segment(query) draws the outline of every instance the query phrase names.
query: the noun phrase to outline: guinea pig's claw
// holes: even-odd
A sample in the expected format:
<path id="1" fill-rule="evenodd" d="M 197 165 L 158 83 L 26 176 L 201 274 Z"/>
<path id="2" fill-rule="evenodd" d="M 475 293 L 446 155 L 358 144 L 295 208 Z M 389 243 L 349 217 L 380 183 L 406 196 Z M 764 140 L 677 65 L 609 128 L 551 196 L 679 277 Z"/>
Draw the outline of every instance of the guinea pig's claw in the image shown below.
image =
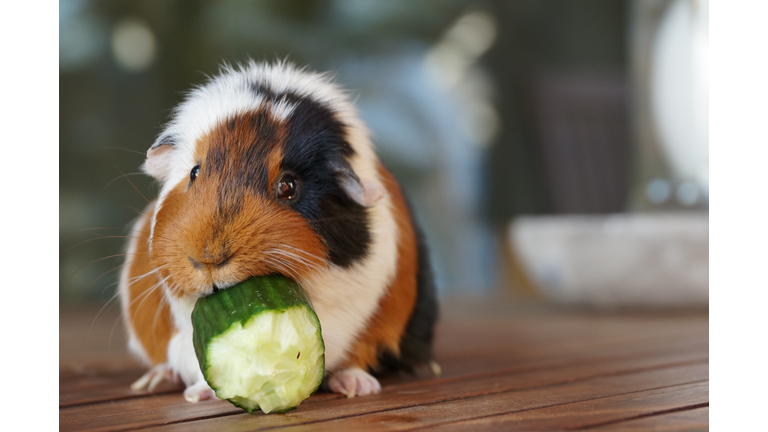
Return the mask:
<path id="1" fill-rule="evenodd" d="M 332 391 L 346 395 L 347 397 L 364 396 L 381 392 L 381 386 L 377 379 L 366 372 L 359 368 L 350 368 L 336 372 L 331 376 L 328 382 L 328 386 Z"/>
<path id="2" fill-rule="evenodd" d="M 164 378 L 177 383 L 177 378 L 167 363 L 160 363 L 162 364 L 155 365 L 140 378 L 131 385 L 131 389 L 135 391 L 139 391 L 147 387 L 148 392 L 152 392 L 156 387 L 156 386 L 162 382 Z"/>
<path id="3" fill-rule="evenodd" d="M 442 375 L 442 370 L 440 366 L 436 361 L 432 360 L 431 362 L 430 360 L 429 366 L 432 372 L 434 377 L 438 378 Z"/>
<path id="4" fill-rule="evenodd" d="M 192 403 L 196 403 L 203 400 L 211 399 L 215 397 L 215 393 L 206 382 L 207 381 L 202 380 L 189 387 L 185 389 L 184 393 L 184 397 L 187 401 Z"/>

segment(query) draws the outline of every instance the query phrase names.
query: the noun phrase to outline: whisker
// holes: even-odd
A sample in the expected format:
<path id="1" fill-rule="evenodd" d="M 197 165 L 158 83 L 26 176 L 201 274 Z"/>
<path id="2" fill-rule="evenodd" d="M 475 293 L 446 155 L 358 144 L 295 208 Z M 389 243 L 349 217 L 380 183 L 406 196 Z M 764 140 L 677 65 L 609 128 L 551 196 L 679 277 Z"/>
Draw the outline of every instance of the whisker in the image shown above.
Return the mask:
<path id="1" fill-rule="evenodd" d="M 106 184 L 100 191 L 101 192 L 102 192 L 111 184 L 117 180 L 121 179 L 119 178 L 135 175 L 147 175 L 142 172 L 132 172 L 134 173 L 130 173 L 124 174 L 113 179 Z"/>
<path id="2" fill-rule="evenodd" d="M 87 334 L 90 336 L 93 327 L 95 323 L 100 315 L 107 307 L 114 300 L 118 297 L 120 293 L 118 289 L 115 293 L 102 307 L 99 311 L 94 318 Z"/>
<path id="3" fill-rule="evenodd" d="M 125 236 L 101 236 L 82 241 L 62 251 L 62 253 L 66 253 L 69 252 L 76 247 L 92 241 L 99 240 L 114 238 L 129 238 Z"/>
<path id="4" fill-rule="evenodd" d="M 109 146 L 101 146 L 102 149 L 115 149 L 127 151 L 133 153 L 140 154 L 138 155 L 146 156 L 146 153 L 126 148 Z"/>
<path id="5" fill-rule="evenodd" d="M 317 259 L 319 261 L 324 262 L 328 261 L 326 259 L 313 254 L 304 250 L 285 244 L 280 245 L 291 249 Z"/>
<path id="6" fill-rule="evenodd" d="M 165 295 L 162 295 L 153 319 L 152 330 L 153 340 L 156 346 L 157 345 L 156 332 L 156 326 L 158 317 L 162 310 L 166 302 L 168 301 Z M 173 289 L 177 284 L 174 282 L 168 289 Z"/>
<path id="7" fill-rule="evenodd" d="M 111 342 L 113 335 L 115 327 L 119 321 L 123 318 L 123 314 L 122 309 L 116 318 L 111 328 L 108 340 L 107 349 L 108 353 L 111 349 Z"/>
<path id="8" fill-rule="evenodd" d="M 121 231 L 127 229 L 124 227 L 93 227 L 89 228 L 83 228 L 76 230 L 79 232 L 83 232 L 101 230 L 119 230 Z"/>
<path id="9" fill-rule="evenodd" d="M 309 258 L 305 258 L 293 253 L 277 248 L 273 248 L 265 252 L 271 255 L 276 254 L 296 260 L 300 264 L 307 268 L 307 269 L 311 277 L 317 277 L 317 272 L 321 272 L 328 267 L 328 261 L 313 254 L 285 244 L 281 244 L 281 245 L 298 251 L 315 258 L 320 264 L 312 262 Z"/>
<path id="10" fill-rule="evenodd" d="M 284 261 L 277 258 L 270 259 L 269 257 L 264 260 L 268 262 L 288 273 L 289 276 L 294 279 L 299 281 L 301 285 L 306 285 L 306 279 L 293 267 L 289 263 Z"/>
<path id="11" fill-rule="evenodd" d="M 297 253 L 278 248 L 273 248 L 269 250 L 277 251 L 280 253 L 289 255 L 293 258 L 301 260 L 301 261 L 310 263 L 316 266 L 323 266 L 328 264 L 327 260 L 323 258 L 318 256 L 284 244 L 280 244 L 280 246 L 286 247 L 298 252 L 304 253 L 307 257 L 300 256 Z"/>
<path id="12" fill-rule="evenodd" d="M 131 185 L 139 194 L 139 195 L 143 197 L 148 204 L 150 203 L 150 202 L 139 190 L 130 180 L 120 169 L 116 164 L 115 166 L 116 168 Z"/>
<path id="13" fill-rule="evenodd" d="M 63 254 L 69 252 L 76 247 L 80 246 L 83 244 L 91 242 L 91 241 L 109 239 L 140 239 L 145 238 L 145 236 L 139 235 L 104 235 L 84 240 L 62 251 Z M 164 237 L 160 237 L 156 236 L 155 238 L 162 240 L 170 241 L 170 239 Z M 131 230 L 134 232 L 138 232 L 138 230 Z"/>
<path id="14" fill-rule="evenodd" d="M 298 261 L 298 263 L 303 265 L 309 270 L 315 269 L 320 271 L 321 267 L 298 256 L 282 250 L 278 249 L 271 249 L 264 252 L 271 255 L 274 254 L 278 255 Z"/>
<path id="15" fill-rule="evenodd" d="M 289 257 L 304 261 L 305 262 L 309 262 L 315 264 L 308 258 L 306 258 L 296 254 L 296 253 L 288 251 L 278 248 L 273 248 L 268 251 L 270 251 L 282 254 Z"/>
<path id="16" fill-rule="evenodd" d="M 132 286 L 133 284 L 153 273 L 168 266 L 170 264 L 165 264 L 165 265 L 155 268 L 154 268 L 148 272 L 142 275 L 131 278 L 129 278 L 129 282 L 128 287 Z M 158 274 L 159 276 L 159 271 Z"/>
<path id="17" fill-rule="evenodd" d="M 128 256 L 129 254 L 125 253 L 127 254 L 118 254 L 112 255 L 94 260 L 80 267 L 71 274 L 70 277 L 74 277 L 78 272 L 89 265 L 93 264 L 97 262 L 112 258 L 119 257 Z"/>
<path id="18" fill-rule="evenodd" d="M 134 322 L 138 311 L 149 296 L 150 293 L 152 293 L 160 287 L 164 286 L 165 282 L 170 278 L 170 274 L 169 276 L 159 282 L 151 288 L 147 290 L 131 302 L 129 308 L 138 298 L 143 296 L 145 298 L 141 302 L 136 308 L 133 318 Z"/>
<path id="19" fill-rule="evenodd" d="M 352 221 L 357 221 L 364 222 L 368 220 L 365 216 L 342 215 L 344 216 L 331 216 L 323 218 L 309 219 L 308 221 L 312 223 L 321 222 L 325 222 L 341 220 Z"/>
<path id="20" fill-rule="evenodd" d="M 90 289 L 97 282 L 103 277 L 110 273 L 115 272 L 113 271 L 119 270 L 123 267 L 134 263 L 138 261 L 140 259 L 136 259 L 131 261 L 127 261 L 104 272 L 99 275 L 87 288 Z M 103 294 L 103 290 L 102 290 L 102 296 Z"/>

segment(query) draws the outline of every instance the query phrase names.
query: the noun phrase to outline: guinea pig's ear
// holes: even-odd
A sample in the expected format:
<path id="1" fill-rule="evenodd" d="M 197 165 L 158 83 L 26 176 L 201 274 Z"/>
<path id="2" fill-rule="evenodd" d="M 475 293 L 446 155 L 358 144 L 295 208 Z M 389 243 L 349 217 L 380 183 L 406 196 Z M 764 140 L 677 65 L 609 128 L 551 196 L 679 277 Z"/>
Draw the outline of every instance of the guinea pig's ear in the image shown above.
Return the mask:
<path id="1" fill-rule="evenodd" d="M 141 169 L 149 175 L 155 178 L 163 181 L 167 179 L 171 170 L 171 163 L 173 159 L 173 155 L 176 149 L 174 144 L 169 140 L 163 139 L 159 139 L 147 152 L 147 158 Z"/>
<path id="2" fill-rule="evenodd" d="M 335 174 L 339 185 L 351 199 L 364 207 L 369 207 L 384 196 L 385 192 L 384 188 L 376 182 L 365 178 L 361 179 L 352 169 L 348 162 L 342 159 L 341 161 L 335 161 L 331 163 L 331 167 Z"/>

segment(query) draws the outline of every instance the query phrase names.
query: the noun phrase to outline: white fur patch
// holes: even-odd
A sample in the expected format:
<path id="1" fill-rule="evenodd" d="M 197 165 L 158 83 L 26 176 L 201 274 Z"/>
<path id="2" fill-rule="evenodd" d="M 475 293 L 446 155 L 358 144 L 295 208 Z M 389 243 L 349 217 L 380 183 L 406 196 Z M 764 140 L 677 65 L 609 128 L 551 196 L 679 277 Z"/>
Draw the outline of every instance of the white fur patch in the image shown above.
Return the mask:
<path id="1" fill-rule="evenodd" d="M 169 342 L 168 349 L 168 363 L 172 370 L 180 376 L 185 385 L 190 386 L 200 382 L 205 382 L 204 377 L 201 370 L 194 350 L 193 341 L 193 329 L 191 317 L 196 298 L 188 296 L 184 296 L 170 302 L 171 313 L 177 333 L 172 336 Z"/>

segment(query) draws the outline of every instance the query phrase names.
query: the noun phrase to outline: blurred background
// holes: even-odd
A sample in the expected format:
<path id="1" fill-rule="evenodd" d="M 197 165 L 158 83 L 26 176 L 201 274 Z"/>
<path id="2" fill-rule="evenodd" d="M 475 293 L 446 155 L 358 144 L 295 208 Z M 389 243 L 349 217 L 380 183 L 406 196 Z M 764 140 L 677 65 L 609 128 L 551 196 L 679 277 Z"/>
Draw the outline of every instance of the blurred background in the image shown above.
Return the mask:
<path id="1" fill-rule="evenodd" d="M 157 185 L 138 171 L 146 152 L 186 90 L 217 72 L 221 63 L 285 59 L 318 71 L 333 71 L 338 82 L 353 92 L 362 117 L 372 131 L 379 155 L 403 185 L 428 236 L 441 296 L 483 296 L 503 293 L 522 298 L 545 298 L 561 302 L 609 306 L 708 305 L 708 2 L 704 0 L 511 0 L 507 1 L 433 0 L 114 1 L 68 0 L 59 2 L 60 158 L 60 305 L 106 301 L 113 296 L 128 227 L 146 201 L 157 194 Z"/>

